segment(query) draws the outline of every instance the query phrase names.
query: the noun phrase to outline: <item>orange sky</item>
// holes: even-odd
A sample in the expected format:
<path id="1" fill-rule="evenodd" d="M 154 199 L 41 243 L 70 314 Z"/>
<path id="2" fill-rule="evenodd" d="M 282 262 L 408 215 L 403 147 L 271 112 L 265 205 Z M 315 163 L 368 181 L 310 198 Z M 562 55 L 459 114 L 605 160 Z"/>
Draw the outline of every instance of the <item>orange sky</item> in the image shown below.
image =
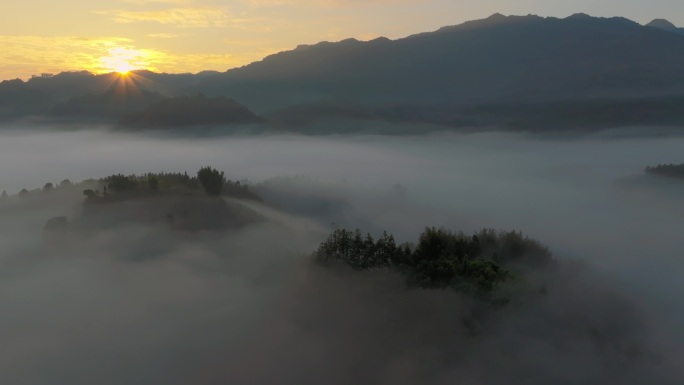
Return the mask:
<path id="1" fill-rule="evenodd" d="M 350 37 L 367 40 L 380 36 L 395 38 L 487 16 L 496 12 L 507 14 L 537 14 L 563 17 L 581 11 L 600 16 L 623 15 L 641 23 L 657 17 L 667 17 L 677 24 L 684 24 L 684 1 L 654 0 L 647 5 L 641 0 L 521 0 L 514 2 L 506 0 L 177 0 L 22 0 L 7 0 L 0 5 L 0 79 L 27 78 L 34 74 L 53 73 L 70 70 L 86 70 L 97 73 L 144 68 L 162 72 L 196 72 L 207 69 L 224 71 L 260 59 L 269 54 L 324 40 L 335 41 Z"/>

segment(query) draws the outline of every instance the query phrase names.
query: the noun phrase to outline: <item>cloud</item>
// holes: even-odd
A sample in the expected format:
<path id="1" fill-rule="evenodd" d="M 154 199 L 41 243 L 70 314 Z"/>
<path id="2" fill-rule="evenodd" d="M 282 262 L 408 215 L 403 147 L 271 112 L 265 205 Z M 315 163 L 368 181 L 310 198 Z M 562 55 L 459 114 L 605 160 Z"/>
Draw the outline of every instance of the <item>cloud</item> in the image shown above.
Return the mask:
<path id="1" fill-rule="evenodd" d="M 98 37 L 88 38 L 68 36 L 54 37 L 30 36 L 0 36 L 0 44 L 4 49 L 0 51 L 0 79 L 24 78 L 43 73 L 57 73 L 65 71 L 79 71 L 84 70 L 96 73 L 106 73 L 114 70 L 106 58 L 112 58 L 112 52 L 127 52 L 126 59 L 137 67 L 155 71 L 172 73 L 183 72 L 199 72 L 205 70 L 225 70 L 250 63 L 270 54 L 280 51 L 282 47 L 260 47 L 255 43 L 253 51 L 239 54 L 191 52 L 181 53 L 160 50 L 137 46 L 133 40 L 119 37 Z M 152 37 L 169 39 L 177 36 L 173 34 L 157 34 Z"/>
<path id="2" fill-rule="evenodd" d="M 69 177 L 73 180 L 121 172 L 192 171 L 208 163 L 227 171 L 232 179 L 304 174 L 317 178 L 286 178 L 269 182 L 259 190 L 271 190 L 270 202 L 289 212 L 252 202 L 244 205 L 275 221 L 232 230 L 189 233 L 169 229 L 165 224 L 116 222 L 119 213 L 139 213 L 140 206 L 123 202 L 92 208 L 91 215 L 77 215 L 81 193 L 61 198 L 58 191 L 25 200 L 13 198 L 0 211 L 0 312 L 9 316 L 0 318 L 0 378 L 10 384 L 118 384 L 136 382 L 154 384 L 418 384 L 547 384 L 556 379 L 575 384 L 681 384 L 682 333 L 675 314 L 681 319 L 681 216 L 653 204 L 653 196 L 638 196 L 626 201 L 616 200 L 610 182 L 655 161 L 681 157 L 682 138 L 554 141 L 496 134 L 405 137 L 303 137 L 291 136 L 182 139 L 109 134 L 98 131 L 1 133 L 0 150 L 4 188 L 37 186 Z M 573 252 L 586 258 L 590 267 L 607 266 L 605 275 L 575 267 L 553 277 L 545 297 L 530 296 L 502 307 L 472 310 L 472 300 L 451 290 L 409 290 L 399 276 L 384 271 L 362 272 L 318 269 L 305 257 L 326 234 L 331 219 L 374 232 L 385 229 L 413 242 L 423 225 L 444 225 L 468 231 L 484 225 L 519 229 L 549 244 L 562 261 Z M 47 217 L 66 214 L 73 224 L 93 217 L 103 227 L 87 226 L 87 235 L 56 239 L 54 244 L 41 244 L 41 228 Z M 396 202 L 386 195 L 396 181 L 408 186 L 407 196 Z M 473 337 L 463 330 L 463 318 L 477 318 L 483 332 Z"/>
<path id="3" fill-rule="evenodd" d="M 169 39 L 178 37 L 180 35 L 168 33 L 151 33 L 153 34 L 148 34 L 147 36 L 152 38 Z"/>
<path id="4" fill-rule="evenodd" d="M 198 8 L 172 8 L 163 10 L 147 11 L 111 10 L 93 11 L 98 14 L 107 15 L 112 16 L 115 22 L 125 24 L 129 23 L 150 22 L 176 26 L 182 28 L 201 28 L 224 27 L 230 25 L 231 18 L 229 13 L 224 9 L 208 7 Z"/>
<path id="5" fill-rule="evenodd" d="M 88 38 L 69 36 L 54 37 L 34 36 L 0 36 L 0 44 L 5 48 L 0 51 L 0 73 L 4 78 L 13 77 L 25 77 L 27 73 L 51 73 L 69 70 L 86 70 L 94 72 L 102 72 L 106 69 L 102 67 L 101 59 L 106 56 L 113 47 L 131 47 L 131 39 L 116 37 L 98 37 Z M 149 51 L 150 55 L 156 51 Z"/>

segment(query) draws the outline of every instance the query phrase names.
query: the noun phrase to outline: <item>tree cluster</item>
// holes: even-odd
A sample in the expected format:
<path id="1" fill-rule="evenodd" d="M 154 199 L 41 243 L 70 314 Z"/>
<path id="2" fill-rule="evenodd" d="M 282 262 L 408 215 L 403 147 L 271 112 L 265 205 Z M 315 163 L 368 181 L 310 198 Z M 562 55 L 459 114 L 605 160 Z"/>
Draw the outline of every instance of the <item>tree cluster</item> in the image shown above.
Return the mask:
<path id="1" fill-rule="evenodd" d="M 208 166 L 201 168 L 197 173 L 197 178 L 206 191 L 207 195 L 214 196 L 220 196 L 224 185 L 226 181 L 223 171 L 219 171 Z"/>
<path id="2" fill-rule="evenodd" d="M 545 267 L 552 261 L 552 255 L 548 249 L 537 241 L 524 236 L 519 232 L 500 232 L 490 229 L 485 229 L 471 236 L 460 232 L 456 233 L 442 228 L 428 227 L 420 236 L 417 244 L 397 245 L 393 236 L 386 233 L 376 240 L 369 234 L 363 235 L 359 229 L 354 230 L 336 229 L 319 247 L 315 253 L 315 259 L 324 264 L 340 261 L 357 270 L 365 270 L 387 268 L 396 270 L 405 275 L 409 283 L 431 288 L 460 287 L 473 287 L 482 292 L 489 292 L 499 284 L 514 276 L 510 267 L 516 264 L 529 267 Z"/>
<path id="3" fill-rule="evenodd" d="M 684 164 L 660 164 L 653 167 L 646 167 L 645 172 L 647 174 L 667 177 L 678 178 L 684 178 Z"/>
<path id="4" fill-rule="evenodd" d="M 197 176 L 191 176 L 186 173 L 148 173 L 141 175 L 130 175 L 116 174 L 103 178 L 98 181 L 103 191 L 88 189 L 83 192 L 91 201 L 106 201 L 100 198 L 107 198 L 107 200 L 119 200 L 137 196 L 153 194 L 185 194 L 189 195 L 200 194 L 202 190 L 209 196 L 227 196 L 261 201 L 260 197 L 251 191 L 248 184 L 226 179 L 223 172 L 208 166 L 202 168 L 197 172 Z"/>

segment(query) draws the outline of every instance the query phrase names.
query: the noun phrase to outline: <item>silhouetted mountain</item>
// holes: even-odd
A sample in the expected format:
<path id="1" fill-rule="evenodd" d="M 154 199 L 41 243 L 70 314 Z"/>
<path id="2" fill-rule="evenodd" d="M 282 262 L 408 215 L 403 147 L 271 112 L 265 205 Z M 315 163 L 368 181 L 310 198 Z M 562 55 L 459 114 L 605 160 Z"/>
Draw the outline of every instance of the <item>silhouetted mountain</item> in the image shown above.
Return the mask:
<path id="1" fill-rule="evenodd" d="M 672 23 L 665 19 L 654 19 L 654 20 L 647 24 L 646 25 L 647 27 L 651 27 L 660 29 L 668 31 L 675 32 L 680 34 L 684 34 L 684 28 L 679 28 Z"/>
<path id="2" fill-rule="evenodd" d="M 655 28 L 645 27 L 623 18 L 595 18 L 580 14 L 563 19 L 528 16 L 504 16 L 497 14 L 488 18 L 392 41 L 383 38 L 365 42 L 350 39 L 335 43 L 324 42 L 273 55 L 244 67 L 206 78 L 197 89 L 207 93 L 233 97 L 258 110 L 273 110 L 292 105 L 327 99 L 379 105 L 388 103 L 473 105 L 495 102 L 533 102 L 579 98 L 660 96 L 684 92 L 684 80 L 680 69 L 684 67 L 684 38 Z"/>
<path id="3" fill-rule="evenodd" d="M 166 99 L 153 104 L 143 111 L 125 116 L 121 121 L 121 125 L 128 127 L 151 128 L 169 128 L 214 125 L 241 124 L 249 124 L 262 122 L 263 120 L 244 106 L 231 99 L 223 97 L 207 98 L 200 94 L 192 97 L 185 96 Z"/>
<path id="4" fill-rule="evenodd" d="M 61 103 L 51 110 L 48 116 L 53 117 L 74 120 L 99 120 L 111 122 L 116 122 L 125 115 L 135 112 L 143 111 L 153 103 L 163 100 L 165 97 L 156 92 L 150 92 L 133 86 L 133 84 L 121 79 L 114 84 L 107 90 L 103 93 L 72 97 L 67 102 Z"/>
<path id="5" fill-rule="evenodd" d="M 381 38 L 363 42 L 353 39 L 299 46 L 295 49 L 269 56 L 262 60 L 224 73 L 212 72 L 174 75 L 140 71 L 131 72 L 128 80 L 143 94 L 143 98 L 107 106 L 107 90 L 121 78 L 118 74 L 94 75 L 82 72 L 37 77 L 26 82 L 15 80 L 0 83 L 0 119 L 8 119 L 57 111 L 69 115 L 112 116 L 143 107 L 154 99 L 153 92 L 171 96 L 202 94 L 230 99 L 182 98 L 152 106 L 147 111 L 127 117 L 121 121 L 130 126 L 176 126 L 252 122 L 260 120 L 243 105 L 228 106 L 236 100 L 259 113 L 267 113 L 275 125 L 295 126 L 332 118 L 427 123 L 451 127 L 474 127 L 493 126 L 532 130 L 617 127 L 627 125 L 684 125 L 681 112 L 684 100 L 684 36 L 678 28 L 665 20 L 655 20 L 646 27 L 624 18 L 598 18 L 578 13 L 564 19 L 494 14 L 490 17 L 396 40 Z"/>
<path id="6" fill-rule="evenodd" d="M 215 75 L 217 73 L 208 71 L 197 74 L 159 74 L 149 71 L 131 71 L 125 78 L 117 73 L 96 75 L 86 71 L 76 72 L 65 72 L 55 75 L 45 74 L 34 77 L 27 81 L 15 80 L 0 82 L 0 120 L 12 119 L 32 115 L 41 115 L 49 113 L 61 103 L 69 103 L 70 98 L 77 97 L 87 98 L 91 95 L 107 93 L 115 85 L 121 83 L 124 79 L 130 88 L 162 93 L 171 96 L 180 95 L 182 90 L 196 83 L 207 76 Z"/>

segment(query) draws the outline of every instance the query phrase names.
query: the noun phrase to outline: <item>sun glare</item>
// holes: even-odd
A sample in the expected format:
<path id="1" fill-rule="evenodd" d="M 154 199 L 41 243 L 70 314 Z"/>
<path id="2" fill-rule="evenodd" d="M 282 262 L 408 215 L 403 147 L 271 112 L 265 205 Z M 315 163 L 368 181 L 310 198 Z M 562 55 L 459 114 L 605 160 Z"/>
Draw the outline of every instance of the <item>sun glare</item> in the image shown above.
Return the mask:
<path id="1" fill-rule="evenodd" d="M 122 75 L 128 74 L 129 72 L 140 68 L 140 64 L 144 57 L 145 56 L 143 52 L 137 50 L 122 48 L 113 48 L 108 51 L 109 55 L 101 59 L 103 67 L 108 71 L 116 72 Z"/>

